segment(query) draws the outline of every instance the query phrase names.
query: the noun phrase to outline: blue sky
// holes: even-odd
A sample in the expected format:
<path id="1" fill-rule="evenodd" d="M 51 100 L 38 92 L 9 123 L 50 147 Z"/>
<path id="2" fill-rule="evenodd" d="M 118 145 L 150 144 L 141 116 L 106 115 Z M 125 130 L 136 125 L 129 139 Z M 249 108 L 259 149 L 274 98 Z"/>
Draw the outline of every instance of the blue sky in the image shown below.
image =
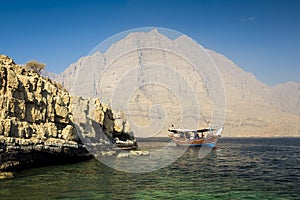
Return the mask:
<path id="1" fill-rule="evenodd" d="M 154 0 L 109 1 L 83 0 L 0 0 L 1 9 L 0 16 L 1 27 L 0 32 L 0 53 L 14 58 L 17 63 L 25 63 L 29 60 L 35 59 L 47 64 L 47 69 L 52 72 L 61 72 L 70 64 L 74 62 L 79 58 L 88 54 L 94 47 L 107 38 L 115 34 L 129 29 L 141 27 L 162 27 L 177 30 L 189 36 L 205 47 L 216 51 L 229 58 L 243 69 L 254 74 L 258 79 L 267 84 L 272 85 L 288 81 L 300 82 L 300 1 L 284 0 L 280 1 L 272 0 L 254 0 L 250 1 L 242 0 L 225 0 L 198 1 Z"/>

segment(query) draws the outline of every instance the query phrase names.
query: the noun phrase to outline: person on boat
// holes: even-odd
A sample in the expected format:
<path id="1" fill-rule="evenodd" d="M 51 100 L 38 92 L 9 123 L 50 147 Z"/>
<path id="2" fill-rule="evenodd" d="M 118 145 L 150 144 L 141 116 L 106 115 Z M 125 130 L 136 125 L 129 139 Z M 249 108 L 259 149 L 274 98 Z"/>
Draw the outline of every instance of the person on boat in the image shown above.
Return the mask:
<path id="1" fill-rule="evenodd" d="M 184 136 L 183 132 L 180 132 L 180 138 L 184 138 Z"/>
<path id="2" fill-rule="evenodd" d="M 195 133 L 191 133 L 193 134 L 190 134 L 190 140 L 196 139 L 195 138 Z"/>
<path id="3" fill-rule="evenodd" d="M 195 139 L 199 139 L 200 138 L 198 133 L 195 133 Z"/>
<path id="4" fill-rule="evenodd" d="M 185 137 L 186 139 L 190 139 L 190 133 L 186 132 L 185 133 Z"/>

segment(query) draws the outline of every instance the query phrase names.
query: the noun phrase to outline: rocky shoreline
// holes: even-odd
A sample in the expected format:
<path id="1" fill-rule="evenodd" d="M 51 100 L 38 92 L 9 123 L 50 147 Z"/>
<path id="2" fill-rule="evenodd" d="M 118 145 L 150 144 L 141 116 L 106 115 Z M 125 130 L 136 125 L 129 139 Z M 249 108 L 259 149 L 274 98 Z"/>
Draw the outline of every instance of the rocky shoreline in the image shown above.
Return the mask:
<path id="1" fill-rule="evenodd" d="M 34 166 L 41 166 L 58 163 L 70 162 L 74 162 L 84 160 L 91 158 L 90 154 L 84 146 L 73 141 L 53 140 L 41 141 L 43 140 L 35 141 L 30 139 L 10 138 L 6 138 L 0 135 L 1 153 L 1 161 L 0 170 L 9 171 L 13 170 L 22 169 Z"/>
<path id="2" fill-rule="evenodd" d="M 103 104 L 97 99 L 86 99 L 74 97 L 69 93 L 58 83 L 54 82 L 48 78 L 42 77 L 39 73 L 27 69 L 22 66 L 15 64 L 12 59 L 4 55 L 0 55 L 0 178 L 10 178 L 13 176 L 10 172 L 26 168 L 86 160 L 95 156 L 88 151 L 89 147 L 81 139 L 93 140 L 94 143 L 101 147 L 97 149 L 103 156 L 107 156 L 113 153 L 112 148 L 125 148 L 129 150 L 137 148 L 137 144 L 130 127 L 124 116 L 114 112 L 107 105 Z M 74 112 L 71 105 L 75 101 L 80 101 L 86 104 L 86 110 L 89 104 L 93 103 L 96 107 L 95 111 L 96 121 L 92 121 L 102 127 L 105 137 L 109 140 L 110 145 L 106 145 L 102 138 L 97 135 L 89 133 L 83 133 L 79 135 L 74 123 Z M 87 113 L 84 109 L 80 113 Z"/>

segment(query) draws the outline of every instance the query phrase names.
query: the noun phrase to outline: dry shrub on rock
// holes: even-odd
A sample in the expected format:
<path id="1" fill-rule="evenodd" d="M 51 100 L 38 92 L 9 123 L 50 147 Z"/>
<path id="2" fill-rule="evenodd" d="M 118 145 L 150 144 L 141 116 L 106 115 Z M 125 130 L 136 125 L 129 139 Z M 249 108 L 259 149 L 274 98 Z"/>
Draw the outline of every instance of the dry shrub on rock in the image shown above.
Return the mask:
<path id="1" fill-rule="evenodd" d="M 25 66 L 26 68 L 34 71 L 38 73 L 40 73 L 42 69 L 43 70 L 44 69 L 46 65 L 43 63 L 33 60 L 28 62 L 27 62 Z"/>

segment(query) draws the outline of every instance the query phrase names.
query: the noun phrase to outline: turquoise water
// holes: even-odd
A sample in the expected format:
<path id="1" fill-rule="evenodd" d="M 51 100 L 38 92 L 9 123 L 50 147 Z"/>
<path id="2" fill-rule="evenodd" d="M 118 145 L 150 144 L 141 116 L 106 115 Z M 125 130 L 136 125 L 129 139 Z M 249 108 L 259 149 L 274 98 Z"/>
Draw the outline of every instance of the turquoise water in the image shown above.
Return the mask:
<path id="1" fill-rule="evenodd" d="M 16 173 L 14 179 L 0 181 L 0 199 L 300 199 L 300 139 L 291 138 L 279 139 L 221 139 L 218 143 L 218 148 L 214 150 L 204 159 L 198 159 L 199 148 L 191 148 L 173 164 L 157 171 L 140 174 L 133 174 L 117 171 L 108 167 L 93 159 L 85 162 L 74 164 L 46 167 L 26 170 Z M 140 143 L 141 148 L 160 148 L 164 142 L 151 142 Z"/>

